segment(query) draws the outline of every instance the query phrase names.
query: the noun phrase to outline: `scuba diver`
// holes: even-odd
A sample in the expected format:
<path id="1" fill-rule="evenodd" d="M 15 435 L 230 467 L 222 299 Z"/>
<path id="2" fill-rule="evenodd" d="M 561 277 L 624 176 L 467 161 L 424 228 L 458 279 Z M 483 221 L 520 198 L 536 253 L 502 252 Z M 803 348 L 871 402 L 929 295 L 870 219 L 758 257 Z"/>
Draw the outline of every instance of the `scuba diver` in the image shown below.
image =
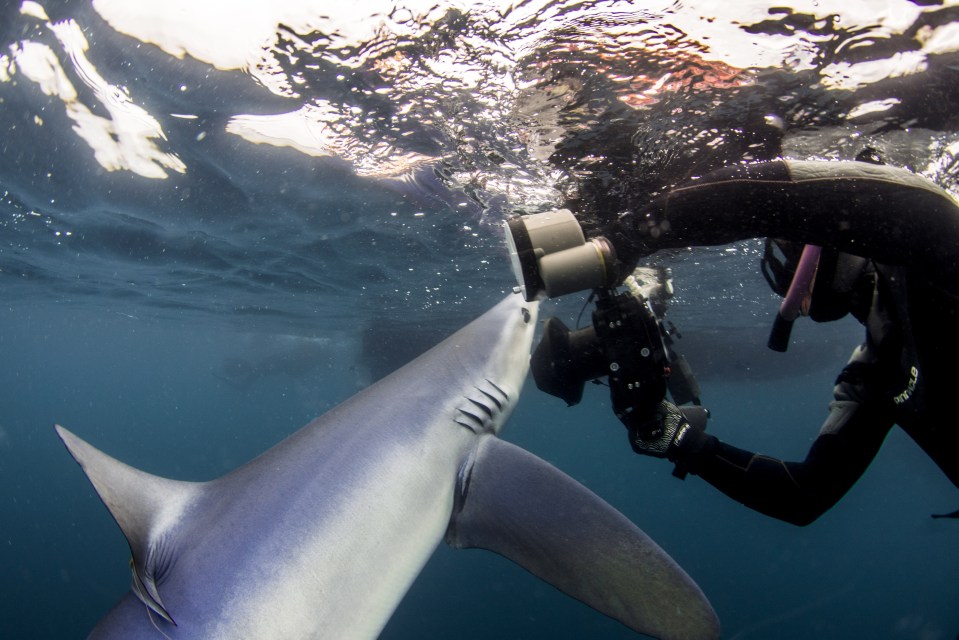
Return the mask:
<path id="1" fill-rule="evenodd" d="M 696 474 L 729 497 L 761 513 L 800 526 L 810 524 L 840 500 L 867 469 L 893 425 L 899 425 L 959 488 L 959 425 L 949 401 L 959 349 L 959 206 L 942 188 L 906 170 L 863 161 L 807 161 L 777 160 L 726 167 L 681 185 L 604 228 L 597 238 L 565 237 L 572 214 L 562 211 L 510 219 L 507 233 L 514 269 L 526 298 L 553 297 L 589 288 L 600 294 L 599 308 L 617 304 L 612 293 L 641 259 L 661 249 L 725 244 L 754 237 L 767 237 L 761 271 L 774 291 L 784 297 L 768 343 L 775 350 L 786 351 L 793 321 L 802 315 L 824 323 L 852 314 L 865 328 L 865 337 L 837 378 L 827 417 L 804 459 L 790 462 L 737 448 L 706 432 L 701 414 L 680 405 L 696 395 L 677 396 L 670 383 L 671 403 L 662 380 L 676 374 L 661 337 L 653 334 L 648 305 L 621 314 L 633 337 L 632 351 L 623 348 L 622 334 L 609 341 L 606 316 L 594 314 L 594 326 L 585 337 L 548 323 L 532 363 L 537 386 L 575 405 L 583 380 L 608 375 L 614 411 L 627 428 L 634 452 L 675 462 L 674 475 Z M 625 363 L 633 365 L 630 373 L 620 376 Z M 642 316 L 647 320 L 629 323 L 629 318 Z M 959 517 L 957 512 L 934 517 Z"/>

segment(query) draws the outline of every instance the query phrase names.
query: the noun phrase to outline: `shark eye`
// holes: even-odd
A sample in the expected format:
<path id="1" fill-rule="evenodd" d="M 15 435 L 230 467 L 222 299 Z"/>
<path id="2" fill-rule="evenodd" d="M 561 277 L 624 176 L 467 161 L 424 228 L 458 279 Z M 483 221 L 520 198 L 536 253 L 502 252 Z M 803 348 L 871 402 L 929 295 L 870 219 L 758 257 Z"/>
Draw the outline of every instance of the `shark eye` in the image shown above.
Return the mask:
<path id="1" fill-rule="evenodd" d="M 528 309 L 524 307 L 523 309 L 522 307 L 522 311 L 524 322 L 525 323 L 529 323 L 531 316 L 531 315 Z"/>

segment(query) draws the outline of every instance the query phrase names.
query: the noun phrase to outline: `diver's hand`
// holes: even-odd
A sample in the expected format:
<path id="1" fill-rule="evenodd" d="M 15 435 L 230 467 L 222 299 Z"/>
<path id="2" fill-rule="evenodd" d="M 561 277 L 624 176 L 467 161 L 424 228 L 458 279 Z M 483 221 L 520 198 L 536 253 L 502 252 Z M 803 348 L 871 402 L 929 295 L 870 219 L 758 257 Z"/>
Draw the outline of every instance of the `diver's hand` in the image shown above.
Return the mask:
<path id="1" fill-rule="evenodd" d="M 651 420 L 639 425 L 628 425 L 630 444 L 636 453 L 675 461 L 681 457 L 683 445 L 687 438 L 700 439 L 705 429 L 705 412 L 701 423 L 693 427 L 679 408 L 664 399 L 660 404 Z"/>

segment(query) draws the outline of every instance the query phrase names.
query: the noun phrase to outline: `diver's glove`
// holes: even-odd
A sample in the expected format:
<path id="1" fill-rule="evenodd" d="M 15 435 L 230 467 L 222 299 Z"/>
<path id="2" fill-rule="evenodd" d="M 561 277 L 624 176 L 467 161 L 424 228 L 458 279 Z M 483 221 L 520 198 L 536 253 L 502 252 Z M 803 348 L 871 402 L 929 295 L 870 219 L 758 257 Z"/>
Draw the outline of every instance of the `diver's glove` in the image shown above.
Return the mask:
<path id="1" fill-rule="evenodd" d="M 682 410 L 664 399 L 659 405 L 650 420 L 638 425 L 628 425 L 630 443 L 634 451 L 639 454 L 668 459 L 677 464 L 673 474 L 684 478 L 690 462 L 703 452 L 714 439 L 705 433 L 706 424 L 709 414 L 705 407 L 686 407 Z"/>

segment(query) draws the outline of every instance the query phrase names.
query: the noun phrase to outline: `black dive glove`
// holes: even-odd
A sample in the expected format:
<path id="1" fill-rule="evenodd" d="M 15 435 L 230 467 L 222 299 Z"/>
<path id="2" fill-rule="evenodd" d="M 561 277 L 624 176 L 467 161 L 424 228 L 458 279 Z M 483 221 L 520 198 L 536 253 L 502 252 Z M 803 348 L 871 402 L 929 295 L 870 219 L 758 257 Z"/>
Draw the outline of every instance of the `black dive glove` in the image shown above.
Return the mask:
<path id="1" fill-rule="evenodd" d="M 687 407 L 682 410 L 664 399 L 657 408 L 652 419 L 638 425 L 628 425 L 630 443 L 635 453 L 661 458 L 665 458 L 677 463 L 674 474 L 680 477 L 684 476 L 689 462 L 699 454 L 704 451 L 712 438 L 705 434 L 706 421 L 709 415 L 707 409 L 700 407 Z"/>

